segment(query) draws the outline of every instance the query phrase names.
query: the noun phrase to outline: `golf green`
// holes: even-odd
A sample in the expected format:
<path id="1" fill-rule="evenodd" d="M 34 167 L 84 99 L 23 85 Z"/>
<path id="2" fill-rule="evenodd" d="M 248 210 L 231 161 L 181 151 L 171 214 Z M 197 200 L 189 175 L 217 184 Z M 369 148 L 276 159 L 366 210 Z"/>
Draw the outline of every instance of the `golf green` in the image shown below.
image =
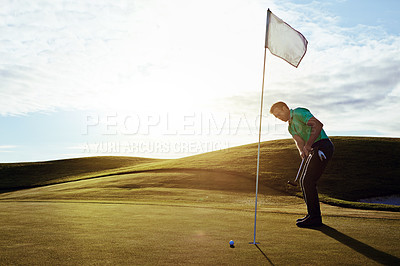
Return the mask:
<path id="1" fill-rule="evenodd" d="M 259 245 L 249 245 L 253 240 L 254 211 L 251 207 L 251 202 L 240 204 L 249 200 L 248 196 L 235 194 L 236 202 L 231 204 L 207 202 L 199 203 L 182 203 L 162 201 L 143 202 L 77 201 L 68 200 L 62 201 L 0 201 L 1 240 L 0 245 L 0 264 L 5 265 L 25 264 L 34 265 L 154 265 L 158 264 L 181 265 L 191 264 L 208 265 L 300 265 L 350 265 L 399 264 L 400 250 L 398 245 L 400 220 L 400 214 L 387 212 L 345 210 L 341 212 L 339 207 L 325 206 L 324 227 L 316 229 L 301 229 L 296 227 L 294 222 L 302 211 L 297 198 L 289 197 L 278 209 L 275 204 L 261 206 L 257 219 L 257 241 Z M 229 199 L 229 194 L 216 192 L 210 196 Z M 230 248 L 228 241 L 235 240 L 235 248 Z M 203 191 L 193 191 L 194 197 Z"/>

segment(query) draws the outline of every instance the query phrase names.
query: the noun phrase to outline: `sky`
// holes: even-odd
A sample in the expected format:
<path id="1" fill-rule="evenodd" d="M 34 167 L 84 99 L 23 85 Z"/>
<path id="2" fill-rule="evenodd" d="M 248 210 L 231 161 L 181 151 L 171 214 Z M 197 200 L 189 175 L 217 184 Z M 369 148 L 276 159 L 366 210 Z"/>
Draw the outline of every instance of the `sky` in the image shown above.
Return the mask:
<path id="1" fill-rule="evenodd" d="M 400 2 L 393 0 L 339 0 L 317 1 L 295 0 L 114 0 L 26 1 L 0 0 L 0 162 L 40 161 L 79 157 L 113 155 L 159 158 L 177 158 L 241 145 L 258 142 L 266 16 L 268 7 L 277 16 L 302 33 L 308 40 L 308 51 L 297 69 L 267 51 L 261 141 L 288 138 L 287 125 L 269 114 L 269 108 L 275 101 L 285 101 L 291 108 L 305 107 L 324 124 L 324 128 L 329 136 L 363 136 L 400 137 L 400 116 L 397 110 L 400 106 Z"/>

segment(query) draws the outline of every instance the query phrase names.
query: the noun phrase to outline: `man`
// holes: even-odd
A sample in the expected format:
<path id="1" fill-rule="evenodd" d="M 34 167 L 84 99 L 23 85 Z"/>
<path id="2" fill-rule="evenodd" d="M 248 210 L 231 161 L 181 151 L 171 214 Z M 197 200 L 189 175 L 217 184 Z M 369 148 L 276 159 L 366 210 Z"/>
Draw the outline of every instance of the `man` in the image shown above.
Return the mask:
<path id="1" fill-rule="evenodd" d="M 309 110 L 302 108 L 291 109 L 283 102 L 277 102 L 271 106 L 270 113 L 277 118 L 285 122 L 289 122 L 288 129 L 294 140 L 301 157 L 306 163 L 304 164 L 305 170 L 299 181 L 307 208 L 308 214 L 303 218 L 297 220 L 296 225 L 300 227 L 313 227 L 322 226 L 322 221 L 320 208 L 317 189 L 317 182 L 321 176 L 328 162 L 332 157 L 334 150 L 334 146 L 323 129 L 323 124 L 311 114 Z"/>

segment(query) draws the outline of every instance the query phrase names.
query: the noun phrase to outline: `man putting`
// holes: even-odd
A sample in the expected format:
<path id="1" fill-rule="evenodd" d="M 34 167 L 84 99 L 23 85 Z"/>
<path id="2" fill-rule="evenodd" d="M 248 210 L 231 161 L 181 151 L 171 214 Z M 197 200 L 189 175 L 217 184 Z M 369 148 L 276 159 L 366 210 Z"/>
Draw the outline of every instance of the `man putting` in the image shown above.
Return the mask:
<path id="1" fill-rule="evenodd" d="M 322 226 L 322 221 L 319 201 L 317 189 L 317 182 L 321 176 L 328 162 L 332 157 L 334 150 L 334 146 L 323 129 L 323 124 L 311 114 L 309 110 L 302 108 L 291 109 L 283 102 L 277 102 L 271 106 L 270 113 L 277 118 L 285 122 L 289 122 L 288 129 L 294 140 L 301 157 L 304 161 L 304 173 L 299 177 L 299 181 L 307 208 L 308 214 L 303 218 L 297 220 L 296 225 L 300 227 L 313 227 Z"/>

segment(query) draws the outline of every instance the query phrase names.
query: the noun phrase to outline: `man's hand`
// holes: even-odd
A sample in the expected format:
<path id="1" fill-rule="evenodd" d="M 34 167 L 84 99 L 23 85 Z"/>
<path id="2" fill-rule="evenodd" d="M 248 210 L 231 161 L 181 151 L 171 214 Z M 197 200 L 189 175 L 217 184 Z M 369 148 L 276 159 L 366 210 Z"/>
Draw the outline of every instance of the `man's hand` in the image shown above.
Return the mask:
<path id="1" fill-rule="evenodd" d="M 306 144 L 305 146 L 304 144 L 302 155 L 301 154 L 302 158 L 303 158 L 308 157 L 312 149 L 310 145 Z M 303 156 L 304 154 L 304 157 Z"/>
<path id="2" fill-rule="evenodd" d="M 301 158 L 305 158 L 304 149 L 304 141 L 300 136 L 296 135 L 294 135 L 293 138 L 295 142 Z"/>

